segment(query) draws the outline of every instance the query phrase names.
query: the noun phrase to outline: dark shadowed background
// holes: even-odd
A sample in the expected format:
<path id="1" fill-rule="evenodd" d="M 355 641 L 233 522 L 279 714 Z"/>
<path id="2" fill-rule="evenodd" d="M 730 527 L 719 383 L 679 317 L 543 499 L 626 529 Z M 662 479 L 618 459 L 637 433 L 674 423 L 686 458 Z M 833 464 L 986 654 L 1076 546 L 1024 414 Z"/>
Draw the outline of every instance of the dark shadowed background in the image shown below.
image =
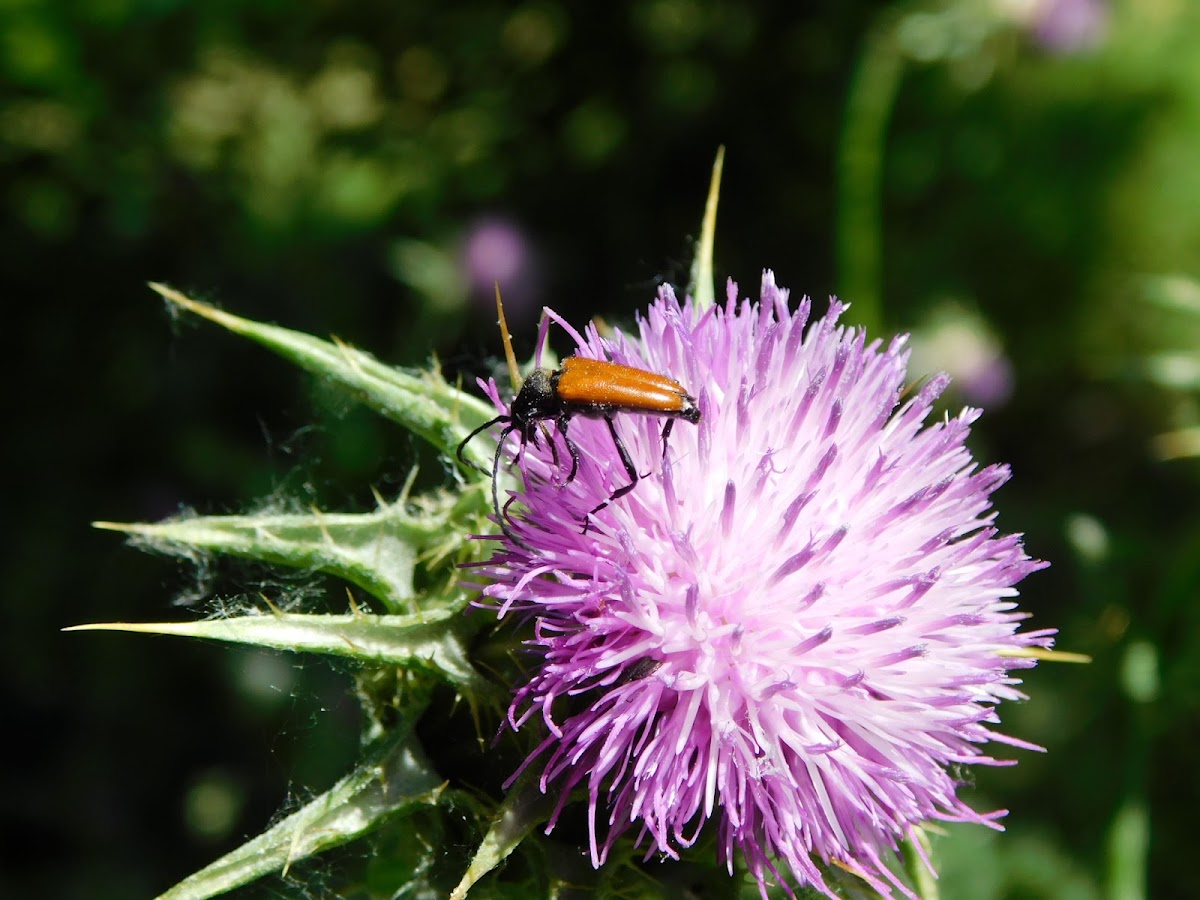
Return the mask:
<path id="1" fill-rule="evenodd" d="M 715 150 L 727 147 L 715 266 L 754 294 L 764 266 L 798 294 L 842 294 L 874 328 L 914 331 L 916 374 L 943 367 L 958 378 L 947 403 L 986 406 L 972 445 L 982 462 L 1009 461 L 1016 476 L 996 497 L 1003 529 L 1026 532 L 1029 552 L 1054 564 L 1021 587 L 1034 627 L 1059 626 L 1061 648 L 1093 654 L 1092 666 L 1044 664 L 1025 679 L 1032 701 L 1003 709 L 1004 730 L 1049 748 L 1045 756 L 1018 750 L 1019 767 L 977 773 L 976 806 L 1011 809 L 1006 837 L 981 836 L 974 855 L 945 860 L 944 898 L 1189 897 L 1200 728 L 1200 525 L 1194 425 L 1200 413 L 1200 12 L 1191 2 L 735 2 L 322 3 L 81 0 L 68 4 L 6 3 L 0 9 L 0 241 L 7 329 L 3 631 L 4 765 L 0 896 L 124 899 L 151 896 L 261 829 L 285 805 L 328 787 L 356 756 L 359 722 L 348 675 L 322 661 L 147 636 L 58 633 L 70 623 L 180 619 L 257 589 L 324 589 L 238 564 L 189 565 L 140 552 L 89 522 L 154 520 L 187 509 L 220 514 L 283 501 L 365 510 L 374 487 L 394 493 L 416 460 L 427 483 L 443 477 L 439 463 L 403 433 L 258 348 L 211 327 L 173 318 L 144 283 L 158 279 L 248 317 L 345 340 L 399 365 L 423 365 L 436 353 L 449 377 L 489 371 L 499 350 L 489 291 L 499 280 L 521 351 L 529 352 L 538 309 L 547 303 L 578 323 L 594 315 L 626 324 L 662 282 L 685 283 Z M 248 888 L 241 896 L 278 896 L 278 884 Z"/>

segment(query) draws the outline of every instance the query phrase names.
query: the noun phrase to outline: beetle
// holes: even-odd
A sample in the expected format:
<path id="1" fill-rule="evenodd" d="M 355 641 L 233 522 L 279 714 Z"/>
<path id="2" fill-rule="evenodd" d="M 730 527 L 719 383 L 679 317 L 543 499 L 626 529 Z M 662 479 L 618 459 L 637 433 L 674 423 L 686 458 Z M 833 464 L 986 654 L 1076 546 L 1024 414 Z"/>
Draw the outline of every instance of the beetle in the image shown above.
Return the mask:
<path id="1" fill-rule="evenodd" d="M 658 416 L 666 419 L 661 435 L 665 459 L 669 437 L 676 419 L 698 424 L 701 414 L 696 399 L 678 382 L 668 377 L 626 365 L 576 356 L 567 358 L 556 371 L 539 367 L 530 374 L 512 402 L 508 413 L 500 415 L 473 430 L 458 446 L 457 455 L 461 462 L 487 472 L 463 457 L 464 448 L 475 436 L 496 425 L 505 425 L 498 439 L 492 470 L 492 499 L 498 523 L 506 536 L 520 546 L 531 549 L 511 532 L 499 503 L 498 490 L 499 468 L 505 440 L 512 431 L 519 435 L 522 447 L 531 440 L 537 446 L 536 428 L 543 422 L 554 420 L 572 459 L 571 469 L 564 486 L 575 479 L 580 463 L 580 450 L 568 433 L 570 419 L 577 415 L 605 420 L 630 483 L 617 490 L 584 517 L 585 534 L 590 516 L 632 491 L 640 478 L 614 423 L 614 416 L 622 412 Z M 551 442 L 551 449 L 556 466 L 558 461 L 557 451 Z"/>

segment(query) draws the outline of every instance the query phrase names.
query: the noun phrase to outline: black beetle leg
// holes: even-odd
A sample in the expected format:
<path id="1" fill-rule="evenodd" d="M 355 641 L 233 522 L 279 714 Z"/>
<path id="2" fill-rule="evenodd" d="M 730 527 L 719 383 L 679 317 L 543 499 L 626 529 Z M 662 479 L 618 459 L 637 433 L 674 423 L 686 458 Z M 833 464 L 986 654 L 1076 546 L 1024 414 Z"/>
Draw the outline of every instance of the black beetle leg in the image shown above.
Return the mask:
<path id="1" fill-rule="evenodd" d="M 556 442 L 551 434 L 547 430 L 543 423 L 538 425 L 550 448 L 552 456 L 552 468 L 556 473 L 560 466 L 560 458 Z"/>
<path id="2" fill-rule="evenodd" d="M 558 421 L 558 429 L 569 452 L 572 460 L 572 464 L 570 472 L 563 486 L 569 485 L 576 478 L 580 463 L 580 452 L 578 447 L 570 437 L 568 433 L 568 429 L 570 417 L 564 414 L 559 416 Z"/>
<path id="3" fill-rule="evenodd" d="M 668 440 L 672 430 L 675 420 L 674 418 L 668 418 L 665 423 L 661 434 L 662 450 L 662 456 L 665 463 L 668 450 Z"/>
<path id="4" fill-rule="evenodd" d="M 584 518 L 583 528 L 582 532 L 586 534 L 590 524 L 590 517 L 610 504 L 631 492 L 638 482 L 640 478 L 625 446 L 617 433 L 614 422 L 611 416 L 605 416 L 604 420 L 608 426 L 615 445 L 623 465 L 630 479 L 630 483 L 616 490 L 608 499 L 591 510 Z"/>

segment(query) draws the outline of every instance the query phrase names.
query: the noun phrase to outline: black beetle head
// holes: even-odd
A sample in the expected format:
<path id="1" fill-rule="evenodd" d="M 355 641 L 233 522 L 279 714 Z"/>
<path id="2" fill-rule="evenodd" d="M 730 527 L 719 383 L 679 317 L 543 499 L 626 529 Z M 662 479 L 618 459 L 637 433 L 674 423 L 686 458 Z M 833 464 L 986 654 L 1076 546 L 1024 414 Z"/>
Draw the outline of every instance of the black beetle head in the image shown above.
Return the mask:
<path id="1" fill-rule="evenodd" d="M 511 423 L 527 440 L 531 434 L 533 424 L 539 421 L 557 417 L 562 409 L 562 404 L 557 394 L 551 370 L 538 368 L 532 371 L 511 404 L 509 412 Z"/>

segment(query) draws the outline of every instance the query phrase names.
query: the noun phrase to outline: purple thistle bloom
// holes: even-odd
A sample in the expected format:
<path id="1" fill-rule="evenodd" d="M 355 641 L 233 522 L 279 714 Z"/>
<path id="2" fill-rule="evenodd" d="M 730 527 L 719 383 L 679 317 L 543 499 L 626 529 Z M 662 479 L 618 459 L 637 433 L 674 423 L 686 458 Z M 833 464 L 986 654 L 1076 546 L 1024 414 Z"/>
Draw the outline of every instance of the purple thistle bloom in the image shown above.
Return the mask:
<path id="1" fill-rule="evenodd" d="M 848 867 L 882 893 L 915 896 L 885 864 L 914 826 L 927 820 L 968 821 L 994 826 L 1003 812 L 978 814 L 957 797 L 953 764 L 1001 764 L 980 749 L 989 740 L 1030 747 L 993 731 L 998 701 L 1022 697 L 1010 672 L 1035 663 L 1003 652 L 1051 645 L 1053 630 L 1017 633 L 1016 582 L 1045 565 L 1024 555 L 1019 535 L 1003 535 L 994 527 L 989 495 L 1010 476 L 1006 466 L 977 467 L 964 445 L 976 409 L 926 424 L 932 403 L 948 382 L 943 375 L 907 397 L 905 338 L 867 344 L 861 331 L 838 324 L 842 303 L 808 326 L 810 301 L 790 310 L 786 294 L 766 271 L 759 303 L 741 301 L 730 283 L 727 304 L 699 313 L 665 287 L 640 323 L 640 337 L 576 335 L 578 355 L 631 365 L 675 378 L 699 399 L 701 421 L 676 424 L 663 462 L 659 418 L 628 413 L 614 419 L 642 479 L 634 490 L 593 517 L 585 535 L 581 519 L 628 480 L 604 422 L 576 416 L 569 429 L 583 456 L 577 478 L 564 486 L 570 461 L 558 435 L 558 466 L 544 440 L 526 447 L 519 464 L 525 479 L 511 528 L 533 551 L 507 541 L 479 571 L 491 582 L 483 592 L 500 613 L 533 616 L 540 663 L 513 701 L 508 720 L 515 730 L 539 715 L 550 733 L 525 765 L 544 757 L 540 788 L 561 795 L 550 829 L 574 787 L 588 789 L 592 863 L 600 866 L 618 838 L 633 826 L 654 852 L 673 856 L 696 841 L 706 820 L 716 818 L 719 852 L 731 871 L 738 852 L 758 881 L 812 885 L 834 898 L 817 862 Z M 572 696 L 588 704 L 566 718 L 554 701 Z M 505 409 L 494 383 L 485 387 L 500 410 Z"/>

